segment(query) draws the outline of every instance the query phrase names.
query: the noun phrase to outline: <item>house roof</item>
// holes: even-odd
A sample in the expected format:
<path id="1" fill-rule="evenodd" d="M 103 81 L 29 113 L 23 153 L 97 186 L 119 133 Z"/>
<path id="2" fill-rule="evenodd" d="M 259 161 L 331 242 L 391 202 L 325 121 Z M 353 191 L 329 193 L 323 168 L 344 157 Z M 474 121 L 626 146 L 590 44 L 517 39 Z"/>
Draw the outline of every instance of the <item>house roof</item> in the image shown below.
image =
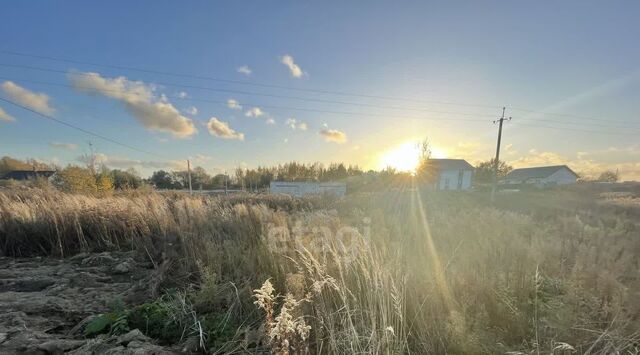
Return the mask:
<path id="1" fill-rule="evenodd" d="M 1 178 L 4 179 L 25 180 L 32 179 L 36 177 L 45 177 L 47 178 L 55 174 L 55 171 L 49 170 L 41 170 L 37 171 L 31 170 L 14 170 L 4 174 Z"/>
<path id="2" fill-rule="evenodd" d="M 505 178 L 505 180 L 515 180 L 522 181 L 530 179 L 540 179 L 545 178 L 550 176 L 559 170 L 565 168 L 577 177 L 578 175 L 574 172 L 566 165 L 558 165 L 554 166 L 548 166 L 516 169 L 512 170 Z"/>
<path id="3" fill-rule="evenodd" d="M 438 170 L 474 170 L 474 167 L 465 160 L 463 159 L 429 159 L 430 163 Z"/>

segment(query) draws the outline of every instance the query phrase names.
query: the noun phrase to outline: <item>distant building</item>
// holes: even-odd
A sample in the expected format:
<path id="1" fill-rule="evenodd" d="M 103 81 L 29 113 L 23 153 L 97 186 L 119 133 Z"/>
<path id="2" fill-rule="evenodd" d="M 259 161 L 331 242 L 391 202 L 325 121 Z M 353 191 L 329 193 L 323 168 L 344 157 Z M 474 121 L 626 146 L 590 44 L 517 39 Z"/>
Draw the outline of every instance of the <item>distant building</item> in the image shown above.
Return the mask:
<path id="1" fill-rule="evenodd" d="M 337 196 L 346 196 L 346 183 L 340 182 L 292 182 L 272 181 L 270 184 L 270 194 L 285 194 L 297 197 L 300 197 L 312 195 L 320 195 L 327 194 Z"/>
<path id="2" fill-rule="evenodd" d="M 540 187 L 562 185 L 572 184 L 576 183 L 579 176 L 566 165 L 558 165 L 556 166 L 548 166 L 527 168 L 515 169 L 510 172 L 501 182 L 501 184 L 514 185 L 526 184 Z"/>
<path id="3" fill-rule="evenodd" d="M 434 186 L 437 190 L 466 190 L 471 188 L 472 184 L 474 167 L 465 160 L 461 159 L 430 159 L 430 164 L 437 175 Z"/>
<path id="4" fill-rule="evenodd" d="M 4 175 L 0 176 L 1 179 L 8 179 L 24 181 L 27 180 L 34 180 L 37 178 L 49 178 L 57 172 L 50 170 L 14 170 L 4 174 Z"/>

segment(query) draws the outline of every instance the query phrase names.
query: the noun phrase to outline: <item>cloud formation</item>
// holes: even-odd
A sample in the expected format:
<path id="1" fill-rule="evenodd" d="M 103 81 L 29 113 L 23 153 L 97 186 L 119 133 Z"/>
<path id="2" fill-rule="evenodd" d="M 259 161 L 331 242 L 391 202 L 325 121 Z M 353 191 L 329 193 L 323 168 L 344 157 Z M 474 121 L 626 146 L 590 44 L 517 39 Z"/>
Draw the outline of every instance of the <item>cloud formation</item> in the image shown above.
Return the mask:
<path id="1" fill-rule="evenodd" d="M 49 96 L 43 93 L 35 93 L 18 85 L 11 81 L 6 81 L 2 84 L 2 88 L 5 94 L 12 100 L 28 108 L 45 115 L 52 115 L 55 113 L 55 109 L 50 106 L 49 101 L 50 100 Z"/>
<path id="2" fill-rule="evenodd" d="M 124 157 L 110 156 L 102 153 L 98 153 L 94 155 L 96 165 L 105 165 L 111 168 L 126 169 L 130 168 L 141 169 L 161 169 L 182 170 L 186 170 L 186 162 L 174 160 L 170 161 L 148 161 L 133 159 Z M 76 158 L 76 161 L 86 164 L 88 157 L 83 155 Z"/>
<path id="3" fill-rule="evenodd" d="M 237 72 L 245 75 L 250 76 L 252 72 L 251 68 L 246 65 L 244 65 L 237 68 L 236 69 Z"/>
<path id="4" fill-rule="evenodd" d="M 69 74 L 69 78 L 74 88 L 79 91 L 91 94 L 99 94 L 123 102 L 127 111 L 137 119 L 145 128 L 155 131 L 168 132 L 178 138 L 186 138 L 195 134 L 197 130 L 192 120 L 184 116 L 170 103 L 164 97 L 164 100 L 156 98 L 153 92 L 154 87 L 139 81 L 130 81 L 126 77 L 106 78 L 97 73 L 92 72 L 82 73 L 73 72 Z"/>
<path id="5" fill-rule="evenodd" d="M 346 142 L 347 140 L 347 136 L 344 132 L 326 127 L 319 131 L 319 134 L 324 137 L 325 141 L 330 142 L 340 143 L 341 144 Z"/>
<path id="6" fill-rule="evenodd" d="M 76 144 L 68 143 L 54 142 L 50 142 L 49 145 L 54 148 L 64 149 L 69 150 L 75 150 L 77 149 L 77 145 Z"/>
<path id="7" fill-rule="evenodd" d="M 290 118 L 285 121 L 285 125 L 289 126 L 292 129 L 297 129 L 305 131 L 308 129 L 308 125 L 304 122 L 297 121 L 295 118 Z"/>
<path id="8" fill-rule="evenodd" d="M 237 100 L 231 98 L 227 100 L 227 107 L 231 109 L 237 110 L 241 110 L 242 108 L 242 107 Z"/>
<path id="9" fill-rule="evenodd" d="M 289 70 L 291 76 L 297 78 L 301 78 L 305 73 L 300 67 L 300 66 L 295 63 L 294 59 L 290 54 L 289 56 L 288 54 L 281 57 L 281 63 L 285 65 Z"/>
<path id="10" fill-rule="evenodd" d="M 193 106 L 183 110 L 188 114 L 193 116 L 197 115 L 199 111 L 198 110 L 195 106 Z"/>
<path id="11" fill-rule="evenodd" d="M 9 122 L 13 122 L 17 120 L 12 116 L 7 113 L 0 107 L 0 121 Z"/>
<path id="12" fill-rule="evenodd" d="M 245 112 L 245 116 L 249 117 L 253 117 L 256 118 L 264 115 L 265 113 L 261 108 L 257 107 L 253 107 Z"/>
<path id="13" fill-rule="evenodd" d="M 215 117 L 211 117 L 211 118 L 207 124 L 208 131 L 212 136 L 216 136 L 225 139 L 231 139 L 244 140 L 244 134 L 240 133 L 229 127 L 228 123 L 219 120 Z"/>

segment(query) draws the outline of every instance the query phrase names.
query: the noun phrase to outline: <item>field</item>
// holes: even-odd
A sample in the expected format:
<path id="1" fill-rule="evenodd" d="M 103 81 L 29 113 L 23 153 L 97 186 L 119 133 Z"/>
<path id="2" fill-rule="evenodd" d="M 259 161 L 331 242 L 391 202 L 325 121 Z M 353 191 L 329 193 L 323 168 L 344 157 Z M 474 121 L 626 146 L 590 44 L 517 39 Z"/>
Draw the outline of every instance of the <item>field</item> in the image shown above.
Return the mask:
<path id="1" fill-rule="evenodd" d="M 145 301 L 130 301 L 93 319 L 94 332 L 84 331 L 86 337 L 117 335 L 133 327 L 142 310 L 148 319 L 157 319 L 165 331 L 142 330 L 164 345 L 195 341 L 197 351 L 213 353 L 348 353 L 371 354 L 404 353 L 538 353 L 631 354 L 640 351 L 640 212 L 637 195 L 604 196 L 588 190 L 523 192 L 499 195 L 493 207 L 482 193 L 442 193 L 412 189 L 353 195 L 341 200 L 326 198 L 293 199 L 281 196 L 239 194 L 213 197 L 134 192 L 98 197 L 36 189 L 0 191 L 0 253 L 10 257 L 50 256 L 68 259 L 81 252 L 134 251 L 137 258 L 153 263 L 157 288 Z M 179 298 L 183 308 L 168 307 Z M 94 327 L 102 319 L 107 326 Z"/>

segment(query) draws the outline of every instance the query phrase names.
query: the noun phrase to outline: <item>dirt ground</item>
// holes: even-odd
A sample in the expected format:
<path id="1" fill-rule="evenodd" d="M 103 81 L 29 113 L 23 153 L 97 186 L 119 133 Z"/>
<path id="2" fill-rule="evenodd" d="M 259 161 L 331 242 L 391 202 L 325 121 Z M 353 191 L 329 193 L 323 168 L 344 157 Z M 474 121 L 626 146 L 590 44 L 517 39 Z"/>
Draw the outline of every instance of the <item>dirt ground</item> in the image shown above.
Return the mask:
<path id="1" fill-rule="evenodd" d="M 154 291 L 154 268 L 151 263 L 136 259 L 132 252 L 107 252 L 98 254 L 79 254 L 68 259 L 38 258 L 23 259 L 0 257 L 0 354 L 174 354 L 178 350 L 160 347 L 136 329 L 118 337 L 102 337 L 87 339 L 83 335 L 83 327 L 94 315 L 106 312 L 112 302 L 121 302 L 127 306 L 139 304 L 151 298 Z"/>

